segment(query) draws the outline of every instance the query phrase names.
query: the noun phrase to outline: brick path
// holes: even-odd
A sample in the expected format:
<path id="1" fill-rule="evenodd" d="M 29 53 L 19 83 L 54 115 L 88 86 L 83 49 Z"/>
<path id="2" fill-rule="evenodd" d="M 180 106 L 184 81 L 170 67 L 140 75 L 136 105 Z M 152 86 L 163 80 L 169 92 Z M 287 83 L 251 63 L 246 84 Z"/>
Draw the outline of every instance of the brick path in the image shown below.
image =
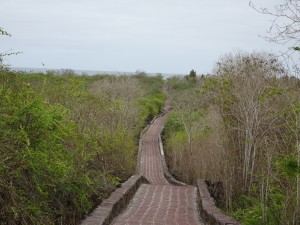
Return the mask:
<path id="1" fill-rule="evenodd" d="M 167 114 L 155 120 L 144 135 L 142 141 L 142 150 L 140 166 L 140 173 L 147 178 L 150 184 L 142 184 L 136 193 L 134 197 L 124 212 L 117 217 L 112 223 L 116 225 L 137 225 L 135 224 L 144 225 L 153 224 L 158 225 L 162 224 L 175 225 L 188 225 L 201 224 L 196 202 L 196 188 L 191 186 L 176 186 L 170 185 L 164 177 L 160 158 L 158 137 L 162 130 Z"/>

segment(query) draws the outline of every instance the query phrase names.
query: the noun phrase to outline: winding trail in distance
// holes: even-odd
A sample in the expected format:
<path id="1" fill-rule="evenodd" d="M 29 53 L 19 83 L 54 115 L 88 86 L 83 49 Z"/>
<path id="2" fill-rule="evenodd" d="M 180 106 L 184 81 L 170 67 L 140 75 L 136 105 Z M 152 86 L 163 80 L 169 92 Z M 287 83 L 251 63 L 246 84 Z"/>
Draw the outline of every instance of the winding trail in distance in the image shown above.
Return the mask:
<path id="1" fill-rule="evenodd" d="M 146 225 L 150 224 L 161 225 L 202 225 L 198 211 L 197 204 L 197 191 L 196 187 L 190 186 L 178 186 L 172 185 L 165 179 L 161 160 L 158 137 L 162 131 L 168 113 L 156 119 L 150 126 L 142 138 L 142 149 L 140 161 L 140 172 L 151 184 L 142 184 L 129 204 L 122 214 L 121 214 L 113 220 L 112 224 L 119 225 Z M 166 111 L 170 108 L 166 102 L 165 109 Z"/>

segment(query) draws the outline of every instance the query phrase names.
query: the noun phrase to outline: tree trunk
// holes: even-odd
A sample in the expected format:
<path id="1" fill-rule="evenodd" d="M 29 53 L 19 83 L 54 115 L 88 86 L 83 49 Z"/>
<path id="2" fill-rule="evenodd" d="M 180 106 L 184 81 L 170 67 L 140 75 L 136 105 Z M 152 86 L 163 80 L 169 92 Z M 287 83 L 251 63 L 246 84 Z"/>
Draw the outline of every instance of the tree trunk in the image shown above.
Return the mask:
<path id="1" fill-rule="evenodd" d="M 298 174 L 297 177 L 297 195 L 296 212 L 296 224 L 300 224 L 300 177 Z M 297 141 L 297 145 L 298 161 L 298 169 L 300 166 L 300 142 L 298 139 Z"/>

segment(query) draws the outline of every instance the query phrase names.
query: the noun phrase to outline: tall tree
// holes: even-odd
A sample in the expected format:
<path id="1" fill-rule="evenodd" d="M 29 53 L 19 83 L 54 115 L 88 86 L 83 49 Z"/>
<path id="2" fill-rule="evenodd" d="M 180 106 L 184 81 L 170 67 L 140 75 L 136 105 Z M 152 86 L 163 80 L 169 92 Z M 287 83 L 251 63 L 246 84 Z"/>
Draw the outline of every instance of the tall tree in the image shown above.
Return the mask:
<path id="1" fill-rule="evenodd" d="M 238 53 L 234 55 L 228 55 L 218 61 L 216 74 L 221 76 L 225 86 L 220 97 L 223 99 L 221 106 L 223 117 L 228 119 L 229 129 L 236 133 L 233 143 L 237 143 L 237 147 L 242 150 L 239 156 L 242 163 L 242 177 L 244 190 L 250 193 L 257 161 L 257 154 L 262 145 L 263 139 L 265 135 L 272 127 L 276 119 L 271 116 L 275 106 L 265 99 L 265 98 L 271 90 L 267 89 L 271 86 L 270 78 L 280 75 L 284 71 L 277 60 L 272 55 L 263 53 L 254 53 L 250 54 L 242 53 Z"/>
<path id="2" fill-rule="evenodd" d="M 189 74 L 190 75 L 186 75 L 185 78 L 188 80 L 192 80 L 190 81 L 196 82 L 196 76 L 197 78 L 196 71 L 193 69 L 192 69 Z"/>
<path id="3" fill-rule="evenodd" d="M 267 32 L 267 35 L 263 37 L 270 42 L 286 45 L 288 45 L 288 49 L 282 53 L 282 55 L 286 62 L 287 66 L 290 70 L 292 72 L 298 77 L 300 76 L 300 67 L 298 55 L 295 56 L 295 53 L 299 55 L 300 47 L 300 0 L 283 0 L 283 2 L 274 6 L 274 9 L 271 10 L 267 8 L 257 8 L 254 3 L 250 1 L 250 6 L 260 13 L 267 15 L 271 18 L 271 24 Z M 297 179 L 297 200 L 296 221 L 300 220 L 299 216 L 300 212 L 300 178 L 298 174 Z M 296 144 L 298 153 L 298 168 L 300 165 L 300 146 L 297 135 L 295 135 L 297 140 Z M 299 111 L 294 111 L 296 118 L 300 118 Z M 299 127 L 299 122 L 300 121 L 296 120 L 296 127 Z M 292 108 L 297 108 L 293 106 Z"/>

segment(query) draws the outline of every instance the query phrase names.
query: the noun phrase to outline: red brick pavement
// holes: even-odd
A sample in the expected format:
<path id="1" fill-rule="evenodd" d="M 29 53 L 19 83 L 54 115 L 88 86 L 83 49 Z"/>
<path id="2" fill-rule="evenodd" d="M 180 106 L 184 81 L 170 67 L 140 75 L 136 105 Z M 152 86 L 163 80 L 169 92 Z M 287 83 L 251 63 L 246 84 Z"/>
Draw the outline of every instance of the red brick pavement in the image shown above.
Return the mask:
<path id="1" fill-rule="evenodd" d="M 167 185 L 155 185 L 143 184 L 138 190 L 130 204 L 125 211 L 113 221 L 113 224 L 118 225 L 141 224 L 139 225 L 154 224 L 160 225 L 166 224 L 189 225 L 196 224 L 200 224 L 197 210 L 196 199 L 196 188 L 192 187 L 175 186 Z"/>
<path id="2" fill-rule="evenodd" d="M 167 114 L 163 116 L 156 119 L 152 125 L 148 128 L 147 132 L 143 135 L 142 142 L 142 149 L 140 167 L 140 171 L 143 176 L 147 178 L 148 181 L 152 184 L 163 184 L 167 185 L 170 183 L 164 178 L 163 168 L 161 163 L 161 159 L 159 151 L 159 147 L 158 136 L 161 133 Z"/>
<path id="3" fill-rule="evenodd" d="M 167 115 L 165 115 L 155 120 L 144 135 L 142 141 L 142 150 L 140 166 L 141 174 L 147 178 L 150 184 L 144 184 L 139 188 L 134 197 L 124 212 L 117 217 L 112 223 L 116 225 L 137 225 L 135 224 L 144 225 L 153 224 L 158 225 L 162 224 L 175 225 L 188 225 L 201 224 L 197 207 L 196 198 L 197 200 L 196 188 L 191 186 L 176 186 L 170 185 L 164 177 L 159 150 L 158 136 L 160 135 Z"/>

